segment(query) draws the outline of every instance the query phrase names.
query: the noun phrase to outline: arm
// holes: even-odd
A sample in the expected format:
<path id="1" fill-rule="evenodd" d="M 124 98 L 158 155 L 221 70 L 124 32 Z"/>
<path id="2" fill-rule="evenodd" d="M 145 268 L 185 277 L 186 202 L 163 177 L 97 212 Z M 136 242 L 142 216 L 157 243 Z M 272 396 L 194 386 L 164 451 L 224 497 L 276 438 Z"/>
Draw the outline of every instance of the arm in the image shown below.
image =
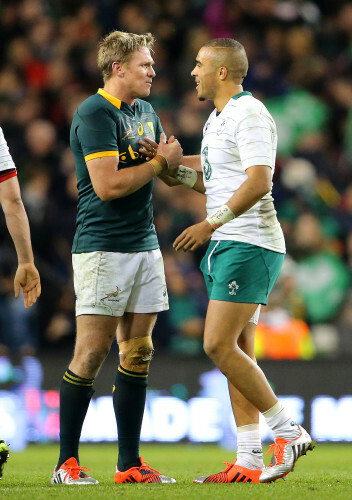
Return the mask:
<path id="1" fill-rule="evenodd" d="M 269 166 L 263 165 L 257 165 L 249 168 L 246 171 L 248 178 L 238 189 L 226 204 L 231 210 L 236 217 L 237 217 L 246 212 L 268 193 L 271 189 L 272 185 L 272 170 Z"/>
<path id="2" fill-rule="evenodd" d="M 266 194 L 271 191 L 272 179 L 272 171 L 270 167 L 265 165 L 257 165 L 246 169 L 247 179 L 237 190 L 224 206 L 208 217 L 202 222 L 189 227 L 178 236 L 173 245 L 177 251 L 181 249 L 185 251 L 189 250 L 193 251 L 210 239 L 213 232 L 219 227 L 249 210 L 253 206 Z"/>
<path id="3" fill-rule="evenodd" d="M 164 134 L 155 152 L 155 157 L 140 165 L 118 170 L 119 157 L 104 157 L 92 159 L 87 162 L 87 166 L 94 190 L 99 197 L 104 201 L 108 201 L 130 195 L 152 180 L 156 176 L 180 163 L 182 158 L 182 150 L 177 140 L 168 144 L 165 140 Z"/>
<path id="4" fill-rule="evenodd" d="M 39 273 L 35 267 L 30 237 L 30 232 L 28 220 L 22 201 L 17 177 L 13 177 L 0 183 L 0 201 L 5 215 L 7 227 L 15 246 L 18 259 L 18 267 L 14 281 L 15 297 L 19 298 L 20 289 L 22 286 L 25 306 L 27 308 L 34 304 L 40 295 L 41 289 Z"/>
<path id="5" fill-rule="evenodd" d="M 196 191 L 202 194 L 205 194 L 206 189 L 205 189 L 202 171 L 198 171 L 193 168 L 187 166 L 183 164 L 177 167 L 176 169 L 171 169 L 169 177 L 173 177 L 181 184 L 183 184 Z"/>
<path id="6" fill-rule="evenodd" d="M 183 156 L 183 160 L 182 161 L 183 165 L 184 165 L 197 171 L 198 172 L 202 172 L 201 165 L 200 155 L 189 155 L 187 156 Z"/>
<path id="7" fill-rule="evenodd" d="M 200 193 L 205 195 L 205 189 L 202 172 L 197 171 L 186 166 L 182 164 L 168 173 L 162 173 L 159 177 L 164 183 L 171 187 L 183 184 Z"/>
<path id="8" fill-rule="evenodd" d="M 117 155 L 116 157 L 103 157 L 90 160 L 87 162 L 87 166 L 94 190 L 98 197 L 103 201 L 110 201 L 116 198 L 120 198 L 131 194 L 139 189 L 149 182 L 155 177 L 155 173 L 150 163 L 147 162 L 137 166 L 118 170 L 119 159 Z"/>
<path id="9" fill-rule="evenodd" d="M 182 164 L 177 165 L 176 168 L 170 169 L 166 172 L 162 172 L 159 177 L 164 183 L 170 187 L 178 186 L 183 184 L 202 194 L 205 194 L 205 188 L 201 168 L 200 155 L 193 155 L 191 156 L 183 156 L 182 160 Z M 138 150 L 148 158 L 152 158 L 158 146 L 156 142 L 144 136 L 144 141 L 140 140 L 139 142 L 143 147 Z M 175 140 L 173 135 L 168 142 L 171 143 Z"/>

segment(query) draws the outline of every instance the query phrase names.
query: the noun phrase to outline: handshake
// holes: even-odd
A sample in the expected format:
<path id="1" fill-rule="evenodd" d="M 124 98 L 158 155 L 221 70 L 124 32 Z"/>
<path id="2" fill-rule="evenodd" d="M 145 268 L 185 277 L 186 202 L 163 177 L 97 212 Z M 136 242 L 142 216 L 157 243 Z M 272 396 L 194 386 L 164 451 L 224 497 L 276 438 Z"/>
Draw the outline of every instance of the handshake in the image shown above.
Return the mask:
<path id="1" fill-rule="evenodd" d="M 183 151 L 179 142 L 172 135 L 166 142 L 166 137 L 163 132 L 160 137 L 160 143 L 158 144 L 154 141 L 146 137 L 138 142 L 143 146 L 138 150 L 145 155 L 146 159 L 154 170 L 155 176 L 159 176 L 161 174 L 166 174 L 173 177 L 176 175 L 179 165 L 181 165 L 183 156 Z"/>

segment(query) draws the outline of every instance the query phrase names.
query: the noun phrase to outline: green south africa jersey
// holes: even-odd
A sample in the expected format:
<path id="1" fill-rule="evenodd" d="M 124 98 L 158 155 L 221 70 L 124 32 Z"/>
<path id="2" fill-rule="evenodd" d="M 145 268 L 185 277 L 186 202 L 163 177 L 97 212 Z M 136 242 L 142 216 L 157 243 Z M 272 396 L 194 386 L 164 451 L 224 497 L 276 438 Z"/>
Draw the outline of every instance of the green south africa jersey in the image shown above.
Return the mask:
<path id="1" fill-rule="evenodd" d="M 133 252 L 152 250 L 159 247 L 153 222 L 152 193 L 154 181 L 151 181 L 132 194 L 106 202 L 101 200 L 94 191 L 87 167 L 86 161 L 107 156 L 119 156 L 119 169 L 135 166 L 145 162 L 145 157 L 139 153 L 139 140 L 145 136 L 158 142 L 163 131 L 159 120 L 150 104 L 142 100 L 137 99 L 133 108 L 100 88 L 97 93 L 85 100 L 76 110 L 71 127 L 70 142 L 74 157 L 79 195 L 77 221 L 72 253 L 81 253 L 94 251 Z"/>

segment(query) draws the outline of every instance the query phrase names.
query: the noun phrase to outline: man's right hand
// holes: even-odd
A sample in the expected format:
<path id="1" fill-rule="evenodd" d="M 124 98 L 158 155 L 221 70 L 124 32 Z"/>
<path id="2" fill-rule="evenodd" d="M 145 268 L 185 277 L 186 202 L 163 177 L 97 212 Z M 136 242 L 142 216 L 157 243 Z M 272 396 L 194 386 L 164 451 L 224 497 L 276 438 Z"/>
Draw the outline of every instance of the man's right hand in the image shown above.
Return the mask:
<path id="1" fill-rule="evenodd" d="M 15 298 L 17 299 L 20 294 L 20 289 L 22 288 L 24 300 L 24 304 L 26 309 L 30 307 L 34 304 L 41 293 L 41 288 L 40 277 L 37 269 L 34 264 L 30 263 L 25 263 L 23 264 L 19 264 L 17 270 L 14 280 L 14 284 Z"/>
<path id="2" fill-rule="evenodd" d="M 157 149 L 156 154 L 160 154 L 166 158 L 168 162 L 168 166 L 169 170 L 176 169 L 182 162 L 183 155 L 183 151 L 179 142 L 174 137 L 170 138 L 168 142 L 166 142 L 166 137 L 163 132 L 160 137 L 160 142 Z M 168 174 L 168 171 L 164 172 Z"/>

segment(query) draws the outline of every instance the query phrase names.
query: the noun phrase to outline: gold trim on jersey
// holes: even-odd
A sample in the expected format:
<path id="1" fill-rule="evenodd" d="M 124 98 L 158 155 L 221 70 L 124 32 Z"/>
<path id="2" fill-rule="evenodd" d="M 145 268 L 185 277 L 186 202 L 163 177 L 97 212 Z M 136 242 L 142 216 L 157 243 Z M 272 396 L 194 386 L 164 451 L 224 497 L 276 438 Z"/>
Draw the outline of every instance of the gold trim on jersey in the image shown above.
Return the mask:
<path id="1" fill-rule="evenodd" d="M 117 98 L 106 92 L 104 89 L 100 88 L 99 88 L 97 93 L 98 93 L 119 109 L 121 108 L 121 100 L 120 100 Z"/>
<path id="2" fill-rule="evenodd" d="M 101 151 L 103 152 L 99 152 L 87 155 L 86 157 L 85 155 L 85 160 L 86 162 L 91 160 L 94 159 L 104 157 L 110 157 L 119 156 L 119 152 L 117 151 Z"/>

